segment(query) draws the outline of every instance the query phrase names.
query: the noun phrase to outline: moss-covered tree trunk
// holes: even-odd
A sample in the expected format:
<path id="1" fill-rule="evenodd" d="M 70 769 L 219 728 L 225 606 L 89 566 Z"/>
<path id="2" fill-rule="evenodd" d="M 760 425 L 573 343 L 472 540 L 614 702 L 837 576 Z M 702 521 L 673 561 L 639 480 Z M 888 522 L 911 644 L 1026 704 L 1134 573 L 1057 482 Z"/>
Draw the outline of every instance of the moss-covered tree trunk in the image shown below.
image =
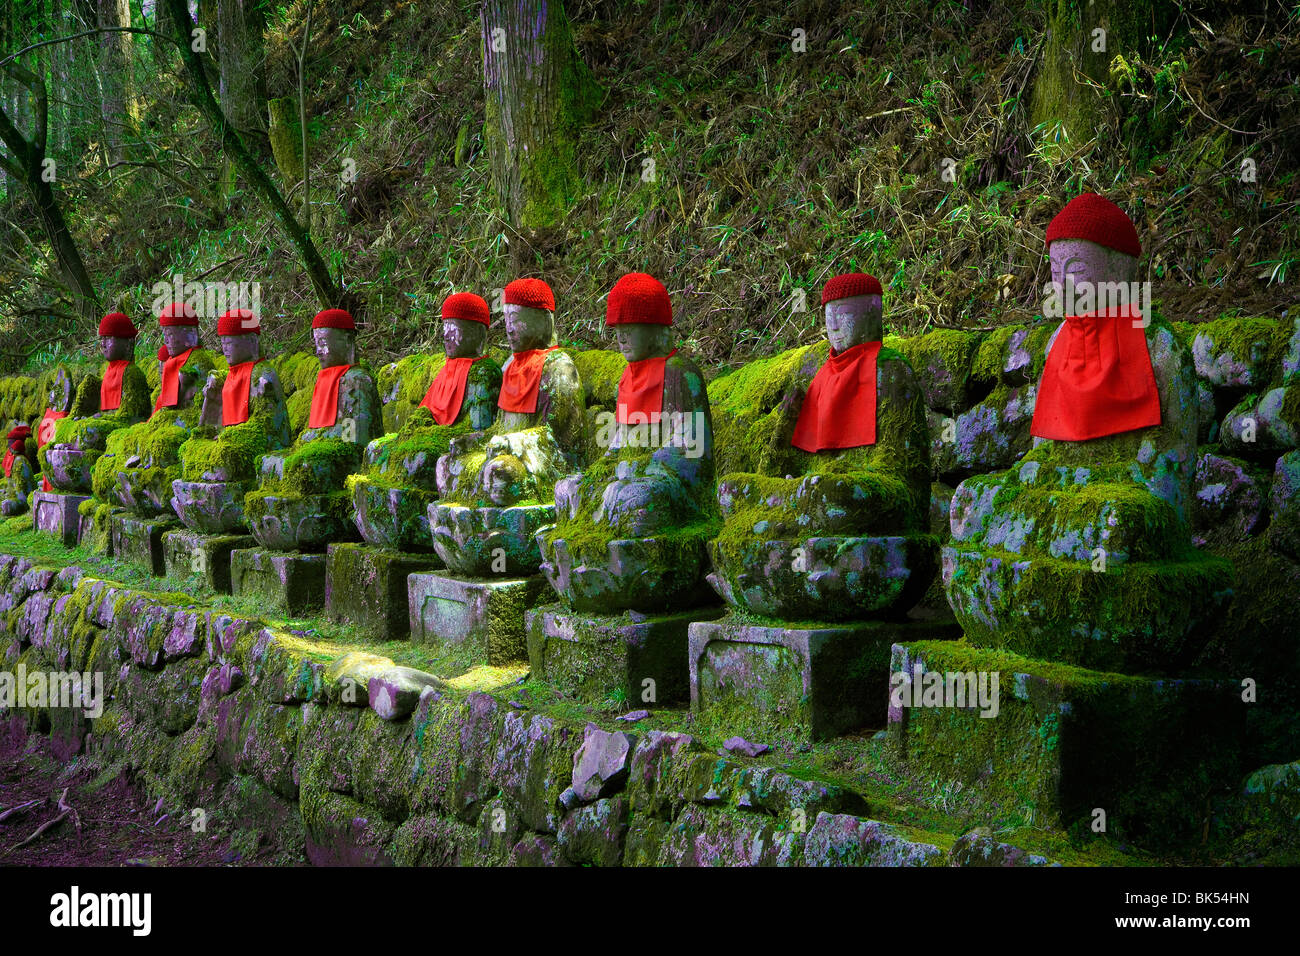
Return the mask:
<path id="1" fill-rule="evenodd" d="M 481 12 L 486 142 L 498 196 L 510 222 L 519 230 L 542 228 L 559 223 L 572 201 L 581 194 L 584 178 L 577 162 L 576 140 L 578 128 L 591 116 L 603 93 L 576 51 L 569 23 L 559 0 L 485 0 Z"/>
<path id="2" fill-rule="evenodd" d="M 101 48 L 102 120 L 108 155 L 113 162 L 120 162 L 125 156 L 124 145 L 130 133 L 134 130 L 137 111 L 133 77 L 133 46 L 131 34 L 123 32 L 106 32 L 101 35 Z M 131 27 L 130 7 L 126 0 L 98 0 L 98 25 L 102 28 Z"/>
<path id="3" fill-rule="evenodd" d="M 1120 0 L 1047 0 L 1048 17 L 1043 56 L 1032 91 L 1031 114 L 1034 125 L 1045 125 L 1049 134 L 1059 125 L 1072 143 L 1081 144 L 1092 138 L 1104 120 L 1105 102 L 1099 87 L 1107 86 L 1109 66 L 1116 55 L 1130 56 L 1147 48 L 1150 36 L 1164 36 L 1177 11 L 1173 0 L 1153 0 L 1149 3 L 1134 4 Z"/>
<path id="4" fill-rule="evenodd" d="M 217 0 L 220 69 L 219 98 L 225 114 L 248 142 L 265 142 L 263 110 L 266 99 L 264 35 L 265 22 L 262 6 L 257 0 Z"/>

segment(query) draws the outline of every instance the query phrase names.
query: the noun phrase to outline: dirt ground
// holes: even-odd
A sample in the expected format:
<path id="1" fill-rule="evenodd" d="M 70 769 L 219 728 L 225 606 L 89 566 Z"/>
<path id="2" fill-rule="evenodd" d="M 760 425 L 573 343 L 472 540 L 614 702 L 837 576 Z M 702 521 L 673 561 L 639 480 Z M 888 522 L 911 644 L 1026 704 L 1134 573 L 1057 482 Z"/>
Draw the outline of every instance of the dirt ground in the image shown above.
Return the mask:
<path id="1" fill-rule="evenodd" d="M 231 850 L 229 837 L 192 832 L 190 819 L 170 816 L 121 773 L 95 774 L 80 766 L 76 760 L 62 761 L 51 750 L 48 736 L 12 734 L 0 735 L 0 825 L 0 866 L 143 866 L 238 866 L 259 863 L 257 859 L 245 860 Z M 61 821 L 22 846 L 42 825 L 60 817 L 59 801 L 66 788 L 68 813 Z"/>

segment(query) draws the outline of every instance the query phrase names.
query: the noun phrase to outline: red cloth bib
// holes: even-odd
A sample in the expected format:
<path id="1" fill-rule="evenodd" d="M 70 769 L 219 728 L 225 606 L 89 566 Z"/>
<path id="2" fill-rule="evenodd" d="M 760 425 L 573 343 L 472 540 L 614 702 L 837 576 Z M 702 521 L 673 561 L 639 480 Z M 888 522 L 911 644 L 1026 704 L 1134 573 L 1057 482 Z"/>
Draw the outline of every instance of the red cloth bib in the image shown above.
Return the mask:
<path id="1" fill-rule="evenodd" d="M 637 423 L 657 423 L 661 418 L 666 360 L 678 351 L 675 347 L 668 356 L 654 357 L 628 363 L 620 379 L 617 398 L 616 420 L 618 424 L 630 424 L 629 418 L 633 413 L 638 415 Z"/>
<path id="2" fill-rule="evenodd" d="M 48 408 L 45 411 L 37 430 L 37 448 L 52 442 L 54 438 L 55 422 L 66 417 L 68 412 L 58 411 Z M 54 491 L 47 478 L 42 477 L 42 490 L 46 492 Z"/>
<path id="3" fill-rule="evenodd" d="M 536 412 L 540 381 L 547 354 L 556 350 L 558 345 L 547 348 L 515 353 L 505 372 L 499 395 L 498 407 L 504 411 L 530 413 Z"/>
<path id="4" fill-rule="evenodd" d="M 461 357 L 448 359 L 438 372 L 422 400 L 420 405 L 430 410 L 436 423 L 440 425 L 451 425 L 456 421 L 462 406 L 469 372 L 473 363 L 481 360 L 482 356 L 474 358 Z"/>
<path id="5" fill-rule="evenodd" d="M 1133 323 L 1142 319 L 1130 306 L 1077 316 L 1067 316 L 1047 358 L 1039 388 L 1031 428 L 1032 436 L 1047 439 L 1081 441 L 1161 424 L 1159 396 L 1144 328 Z"/>
<path id="6" fill-rule="evenodd" d="M 3 460 L 3 468 L 5 478 L 10 478 L 12 466 L 15 459 L 15 453 L 11 447 L 6 453 Z"/>
<path id="7" fill-rule="evenodd" d="M 119 408 L 121 403 L 123 375 L 127 366 L 131 363 L 130 359 L 108 361 L 101 383 L 100 411 L 110 411 Z"/>
<path id="8" fill-rule="evenodd" d="M 320 369 L 314 388 L 308 428 L 330 427 L 336 424 L 337 416 L 339 383 L 343 375 L 353 366 L 347 364 Z"/>
<path id="9" fill-rule="evenodd" d="M 880 340 L 858 344 L 838 354 L 833 351 L 814 377 L 802 405 L 791 442 L 794 447 L 813 453 L 829 449 L 842 449 L 872 445 L 876 443 L 877 357 L 882 345 Z"/>
<path id="10" fill-rule="evenodd" d="M 154 407 L 154 413 L 164 407 L 170 408 L 176 406 L 179 400 L 179 377 L 180 371 L 194 349 L 190 349 L 178 355 L 167 359 L 163 365 L 159 397 Z"/>
<path id="11" fill-rule="evenodd" d="M 222 389 L 222 426 L 236 425 L 249 421 L 249 400 L 252 371 L 255 365 L 261 362 L 261 358 L 231 366 Z"/>

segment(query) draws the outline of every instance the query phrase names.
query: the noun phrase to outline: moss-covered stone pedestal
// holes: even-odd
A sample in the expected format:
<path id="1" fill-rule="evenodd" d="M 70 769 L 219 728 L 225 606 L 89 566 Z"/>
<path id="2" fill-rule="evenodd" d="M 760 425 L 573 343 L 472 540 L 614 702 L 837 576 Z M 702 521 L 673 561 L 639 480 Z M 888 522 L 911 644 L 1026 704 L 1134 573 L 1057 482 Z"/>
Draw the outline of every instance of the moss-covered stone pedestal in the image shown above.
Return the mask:
<path id="1" fill-rule="evenodd" d="M 378 640 L 404 639 L 409 635 L 411 618 L 408 591 L 408 576 L 437 567 L 438 563 L 433 556 L 375 548 L 355 543 L 337 543 L 328 545 L 326 565 L 326 616 L 333 620 L 353 624 Z"/>
<path id="2" fill-rule="evenodd" d="M 546 681 L 558 689 L 591 704 L 623 706 L 662 705 L 686 702 L 691 695 L 687 648 L 689 628 L 693 622 L 716 619 L 726 612 L 721 606 L 669 613 L 647 614 L 630 611 L 619 614 L 575 613 L 559 602 L 531 610 L 526 615 L 528 653 L 532 676 Z"/>
<path id="3" fill-rule="evenodd" d="M 348 484 L 352 492 L 356 526 L 364 542 L 377 548 L 433 550 L 433 541 L 429 521 L 429 508 L 437 499 L 437 492 L 386 483 L 383 478 L 367 475 L 350 476 Z"/>
<path id="4" fill-rule="evenodd" d="M 690 625 L 687 655 L 692 710 L 705 725 L 725 735 L 740 735 L 770 744 L 778 740 L 797 743 L 825 740 L 853 730 L 884 727 L 886 720 L 888 675 L 891 647 L 900 640 L 950 641 L 960 637 L 960 631 L 950 615 L 918 611 L 905 620 L 842 623 L 804 622 L 788 625 L 733 614 L 719 621 L 698 621 Z"/>
<path id="5" fill-rule="evenodd" d="M 110 503 L 100 501 L 94 498 L 87 498 L 78 508 L 80 519 L 79 541 L 82 546 L 90 550 L 109 556 L 113 556 L 112 520 L 114 516 L 125 513 L 124 509 Z"/>
<path id="6" fill-rule="evenodd" d="M 89 499 L 89 495 L 38 491 L 31 495 L 31 506 L 35 529 L 54 536 L 66 547 L 74 547 L 79 543 L 81 517 L 78 510 L 81 503 Z"/>
<path id="7" fill-rule="evenodd" d="M 280 552 L 262 548 L 232 550 L 230 558 L 231 594 L 257 601 L 269 610 L 279 611 L 292 616 L 322 609 L 325 604 L 327 558 L 324 553 Z"/>
<path id="8" fill-rule="evenodd" d="M 892 649 L 889 733 L 895 754 L 914 779 L 953 785 L 981 811 L 1005 819 L 1020 813 L 1029 825 L 1091 831 L 1103 818 L 1108 835 L 1168 844 L 1202 834 L 1212 796 L 1237 779 L 1237 755 L 1246 712 L 1240 685 L 1232 681 L 1160 679 L 1095 671 L 977 647 L 960 641 L 899 644 Z M 972 693 L 980 684 L 997 692 L 982 702 Z M 962 686 L 964 702 L 955 692 Z"/>
<path id="9" fill-rule="evenodd" d="M 455 645 L 472 649 L 475 658 L 496 665 L 523 660 L 528 657 L 525 637 L 525 612 L 549 594 L 545 579 L 539 575 L 522 578 L 476 578 L 444 573 L 413 573 L 408 579 L 410 639 L 415 643 Z"/>
<path id="10" fill-rule="evenodd" d="M 472 507 L 449 503 L 436 503 L 428 508 L 435 550 L 450 571 L 468 576 L 506 575 L 517 576 L 537 574 L 542 560 L 535 536 L 539 530 L 555 522 L 555 505 L 520 505 L 504 507 Z"/>
<path id="11" fill-rule="evenodd" d="M 257 542 L 249 535 L 228 534 L 224 535 L 205 534 L 181 528 L 165 532 L 162 539 L 165 570 L 168 576 L 181 578 L 193 574 L 200 574 L 208 586 L 219 593 L 231 594 L 231 554 L 234 550 L 255 548 Z"/>
<path id="12" fill-rule="evenodd" d="M 121 560 L 134 563 L 148 569 L 156 576 L 162 576 L 165 572 L 165 561 L 162 535 L 180 526 L 175 518 L 159 517 L 148 518 L 126 511 L 111 514 L 109 521 L 113 555 Z"/>

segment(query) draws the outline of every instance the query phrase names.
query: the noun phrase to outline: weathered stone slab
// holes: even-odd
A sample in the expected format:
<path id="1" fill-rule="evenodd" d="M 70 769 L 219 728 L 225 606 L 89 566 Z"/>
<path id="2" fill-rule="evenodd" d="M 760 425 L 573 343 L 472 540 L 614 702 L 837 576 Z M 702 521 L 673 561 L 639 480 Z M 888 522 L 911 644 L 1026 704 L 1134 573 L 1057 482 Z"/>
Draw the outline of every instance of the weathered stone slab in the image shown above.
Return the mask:
<path id="1" fill-rule="evenodd" d="M 464 645 L 493 665 L 525 659 L 528 655 L 525 637 L 525 612 L 536 605 L 547 591 L 546 579 L 539 575 L 518 579 L 495 579 L 473 578 L 444 573 L 415 573 L 408 576 L 410 640 L 418 643 Z"/>
<path id="2" fill-rule="evenodd" d="M 687 655 L 688 631 L 693 622 L 720 618 L 726 609 L 716 605 L 674 613 L 645 615 L 635 612 L 606 615 L 574 612 L 558 602 L 527 612 L 528 657 L 533 675 L 587 702 L 599 704 L 656 705 L 686 701 L 690 696 L 690 678 Z"/>
<path id="3" fill-rule="evenodd" d="M 688 654 L 691 706 L 699 720 L 720 733 L 739 734 L 766 744 L 778 739 L 800 742 L 824 740 L 854 729 L 885 726 L 890 650 L 894 643 L 907 640 L 957 640 L 962 634 L 951 616 L 922 616 L 918 613 L 902 621 L 815 625 L 785 628 L 750 624 L 732 617 L 712 622 L 698 622 L 690 624 Z"/>
<path id="4" fill-rule="evenodd" d="M 327 546 L 325 614 L 332 620 L 349 622 L 380 640 L 406 639 L 410 632 L 410 609 L 408 593 L 408 575 L 437 568 L 440 562 L 433 556 L 376 548 L 356 543 L 335 543 Z"/>
<path id="5" fill-rule="evenodd" d="M 231 593 L 230 557 L 233 550 L 254 548 L 257 544 L 251 535 L 212 535 L 179 528 L 165 533 L 162 538 L 165 571 L 170 576 L 202 575 L 207 585 L 219 593 Z"/>
<path id="6" fill-rule="evenodd" d="M 84 495 L 37 491 L 30 496 L 35 530 L 55 536 L 66 547 L 74 547 L 78 543 L 81 517 L 78 511 L 78 506 L 90 496 Z"/>
<path id="7" fill-rule="evenodd" d="M 179 523 L 175 517 L 146 518 L 126 511 L 110 516 L 110 529 L 113 554 L 123 561 L 132 562 L 147 568 L 156 576 L 162 576 L 165 572 L 164 552 L 162 538 L 165 533 L 179 527 Z"/>
<path id="8" fill-rule="evenodd" d="M 1101 672 L 972 647 L 963 641 L 901 644 L 892 649 L 889 730 L 895 758 L 910 776 L 931 786 L 948 786 L 981 809 L 1017 814 L 1035 826 L 1093 825 L 1097 809 L 1105 812 L 1106 833 L 1171 842 L 1201 831 L 1209 795 L 1235 782 L 1246 710 L 1236 681 L 1166 680 Z"/>
<path id="9" fill-rule="evenodd" d="M 232 595 L 247 596 L 264 602 L 267 608 L 295 615 L 324 607 L 326 582 L 326 555 L 295 552 L 279 552 L 256 548 L 231 551 L 230 566 Z"/>

